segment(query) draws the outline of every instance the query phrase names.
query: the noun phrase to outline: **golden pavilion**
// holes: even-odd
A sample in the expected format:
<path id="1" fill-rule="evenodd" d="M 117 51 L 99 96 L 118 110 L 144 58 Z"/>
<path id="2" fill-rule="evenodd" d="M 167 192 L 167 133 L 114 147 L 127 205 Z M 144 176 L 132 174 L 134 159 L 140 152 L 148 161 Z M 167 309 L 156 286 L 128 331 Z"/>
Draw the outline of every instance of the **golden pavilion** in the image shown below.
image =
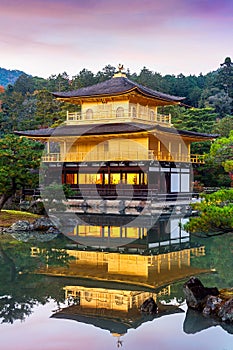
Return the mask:
<path id="1" fill-rule="evenodd" d="M 117 199 L 126 198 L 141 199 L 151 197 L 170 199 L 180 196 L 189 200 L 192 189 L 192 165 L 203 163 L 203 156 L 191 154 L 191 143 L 212 139 L 214 135 L 178 130 L 172 126 L 171 116 L 158 113 L 161 107 L 180 104 L 184 98 L 170 95 L 153 90 L 129 80 L 120 67 L 118 72 L 109 80 L 90 86 L 67 92 L 57 92 L 53 93 L 54 98 L 76 106 L 76 112 L 67 112 L 67 119 L 60 127 L 25 131 L 16 131 L 16 134 L 44 142 L 48 145 L 43 157 L 43 163 L 49 168 L 45 179 L 48 183 L 52 182 L 59 168 L 62 183 L 71 185 L 76 193 L 76 198 L 84 198 L 83 192 L 87 198 Z"/>

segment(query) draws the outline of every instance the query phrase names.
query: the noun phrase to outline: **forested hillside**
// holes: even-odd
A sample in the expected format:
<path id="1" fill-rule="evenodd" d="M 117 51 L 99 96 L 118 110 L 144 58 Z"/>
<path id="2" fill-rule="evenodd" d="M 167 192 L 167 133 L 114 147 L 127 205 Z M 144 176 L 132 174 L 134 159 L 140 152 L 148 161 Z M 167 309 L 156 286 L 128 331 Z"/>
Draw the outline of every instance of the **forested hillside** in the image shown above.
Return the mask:
<path id="1" fill-rule="evenodd" d="M 216 133 L 223 137 L 228 138 L 230 132 L 233 128 L 233 63 L 228 56 L 214 71 L 206 74 L 184 76 L 183 74 L 176 75 L 163 75 L 143 67 L 139 74 L 127 72 L 128 78 L 153 89 L 173 95 L 185 97 L 184 103 L 179 106 L 163 108 L 160 112 L 171 113 L 173 123 L 176 128 L 208 133 Z M 0 93 L 1 108 L 0 113 L 0 135 L 10 134 L 17 130 L 23 130 L 56 126 L 65 120 L 67 110 L 71 111 L 76 110 L 78 106 L 73 106 L 54 100 L 51 92 L 72 90 L 97 83 L 111 78 L 116 71 L 115 67 L 108 65 L 96 74 L 85 68 L 70 79 L 66 72 L 56 75 L 52 75 L 47 79 L 30 76 L 18 71 L 13 71 L 20 75 L 14 84 L 9 84 L 4 92 Z M 230 185 L 230 179 L 220 160 L 217 165 L 213 161 L 213 157 L 208 159 L 205 166 L 199 169 L 197 179 L 208 185 Z M 193 144 L 192 153 L 208 154 L 211 146 L 209 142 Z M 7 86 L 1 82 L 4 77 L 4 70 L 0 68 L 0 84 Z M 206 178 L 206 169 L 213 174 L 212 179 Z M 228 147 L 232 150 L 233 146 L 230 142 Z"/>
<path id="2" fill-rule="evenodd" d="M 14 84 L 17 79 L 18 79 L 20 75 L 25 73 L 19 70 L 9 70 L 0 67 L 0 86 L 3 86 L 5 89 L 8 85 L 9 84 Z"/>

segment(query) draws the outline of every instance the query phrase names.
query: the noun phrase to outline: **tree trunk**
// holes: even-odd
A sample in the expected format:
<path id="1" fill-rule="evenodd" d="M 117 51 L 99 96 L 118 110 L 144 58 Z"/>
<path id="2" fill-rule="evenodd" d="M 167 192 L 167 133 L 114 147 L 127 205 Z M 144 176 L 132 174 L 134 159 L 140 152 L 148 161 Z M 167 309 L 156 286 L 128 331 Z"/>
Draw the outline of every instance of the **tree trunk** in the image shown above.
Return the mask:
<path id="1" fill-rule="evenodd" d="M 12 195 L 13 194 L 2 194 L 0 197 L 0 211 L 1 211 L 4 205 L 7 201 Z"/>

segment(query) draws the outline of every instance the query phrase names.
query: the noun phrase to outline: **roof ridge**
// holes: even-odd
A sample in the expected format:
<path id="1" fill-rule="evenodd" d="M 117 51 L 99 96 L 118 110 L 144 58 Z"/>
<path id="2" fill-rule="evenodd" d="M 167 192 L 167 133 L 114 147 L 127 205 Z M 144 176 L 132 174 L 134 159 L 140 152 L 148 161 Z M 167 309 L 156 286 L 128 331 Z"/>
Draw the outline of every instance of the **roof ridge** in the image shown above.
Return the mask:
<path id="1" fill-rule="evenodd" d="M 150 97 L 173 102 L 178 102 L 184 99 L 185 97 L 174 96 L 169 94 L 158 91 L 142 85 L 129 79 L 128 77 L 111 77 L 113 78 L 88 86 L 79 88 L 75 90 L 63 92 L 53 92 L 54 97 L 61 98 L 78 97 L 82 98 L 89 97 L 100 96 L 115 95 L 124 94 L 135 89 L 137 89 L 140 93 Z"/>

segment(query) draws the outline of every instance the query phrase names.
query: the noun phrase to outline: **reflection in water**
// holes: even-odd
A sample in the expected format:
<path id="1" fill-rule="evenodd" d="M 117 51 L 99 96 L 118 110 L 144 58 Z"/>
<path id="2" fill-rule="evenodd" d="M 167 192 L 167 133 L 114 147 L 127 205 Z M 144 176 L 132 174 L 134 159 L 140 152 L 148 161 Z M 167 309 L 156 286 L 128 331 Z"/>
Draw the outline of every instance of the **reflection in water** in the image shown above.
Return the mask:
<path id="1" fill-rule="evenodd" d="M 162 245 L 166 245 L 170 240 L 172 244 L 177 243 L 184 243 L 189 241 L 189 235 L 180 227 L 189 219 L 182 217 L 184 216 L 172 213 L 157 216 L 151 215 L 122 215 L 110 214 L 106 215 L 100 214 L 79 214 L 78 217 L 79 224 L 73 230 L 73 226 L 70 231 L 67 229 L 66 235 L 71 239 L 80 244 L 95 248 L 110 249 L 128 246 L 128 248 L 142 250 L 158 247 Z"/>
<path id="2" fill-rule="evenodd" d="M 201 256 L 205 254 L 205 247 L 192 243 L 188 233 L 182 230 L 180 224 L 180 218 L 174 218 L 159 220 L 152 228 L 140 227 L 125 227 L 113 225 L 114 221 L 109 222 L 107 226 L 95 226 L 85 225 L 85 232 L 83 226 L 78 228 L 77 240 L 76 245 L 73 245 L 72 249 L 67 249 L 66 253 L 73 258 L 70 262 L 68 267 L 53 267 L 48 264 L 37 271 L 49 275 L 69 276 L 125 283 L 150 288 L 158 288 L 168 283 L 173 282 L 194 274 L 209 271 L 209 269 L 202 269 L 191 266 L 191 256 Z M 121 234 L 121 240 L 123 230 L 126 235 L 131 234 L 131 242 L 115 248 L 103 246 L 103 234 L 99 239 L 99 245 L 97 236 L 99 232 L 107 232 L 117 237 Z M 95 235 L 96 246 L 82 245 L 78 243 L 81 235 L 84 231 L 87 236 L 87 244 L 89 237 Z M 41 253 L 41 249 L 37 247 L 32 247 L 32 255 L 35 257 Z M 136 235 L 132 241 L 133 234 Z"/>
<path id="3" fill-rule="evenodd" d="M 183 325 L 183 329 L 185 333 L 190 334 L 194 334 L 207 329 L 213 326 L 220 326 L 226 331 L 231 334 L 233 334 L 233 326 L 232 324 L 220 321 L 216 318 L 212 317 L 209 317 L 195 310 L 189 309 L 188 309 L 186 313 L 186 317 Z"/>
<path id="4" fill-rule="evenodd" d="M 114 336 L 120 337 L 127 333 L 128 330 L 132 328 L 136 329 L 144 322 L 152 321 L 154 318 L 158 318 L 162 316 L 179 312 L 183 312 L 177 305 L 165 305 L 158 302 L 159 298 L 165 295 L 170 295 L 170 285 L 162 289 L 159 293 L 134 290 L 103 288 L 89 288 L 82 286 L 72 285 L 64 287 L 66 301 L 68 306 L 60 310 L 51 317 L 69 319 L 88 324 L 91 324 L 102 329 L 108 330 Z M 139 310 L 142 303 L 151 296 L 158 304 L 159 312 L 155 315 L 143 315 Z"/>
<path id="5" fill-rule="evenodd" d="M 224 288 L 231 287 L 233 262 L 231 253 L 232 235 L 226 235 L 223 242 L 221 237 L 203 241 L 195 239 L 181 229 L 182 220 L 177 214 L 170 217 L 163 216 L 152 225 L 146 225 L 146 217 L 143 225 L 135 227 L 130 225 L 124 226 L 119 223 L 124 223 L 125 217 L 109 215 L 100 217 L 92 215 L 85 219 L 85 224 L 79 226 L 70 235 L 70 239 L 62 235 L 53 241 L 45 243 L 40 242 L 28 243 L 8 241 L 2 243 L 0 251 L 0 317 L 2 321 L 12 323 L 16 320 L 23 320 L 31 314 L 34 307 L 39 304 L 44 305 L 53 299 L 57 304 L 57 311 L 53 313 L 52 318 L 67 319 L 94 325 L 100 329 L 108 330 L 112 335 L 116 336 L 118 348 L 122 346 L 122 336 L 127 333 L 129 329 L 137 329 L 143 324 L 165 315 L 182 312 L 181 304 L 184 300 L 182 288 L 183 282 L 193 275 L 210 272 L 201 276 L 204 284 Z M 196 313 L 188 310 L 183 327 L 184 332 L 188 334 L 195 333 L 208 328 L 216 324 L 214 320 L 207 319 Z M 139 306 L 151 295 L 159 304 L 159 313 L 155 315 L 144 315 L 139 312 Z M 110 239 L 119 239 L 125 243 L 114 247 L 104 243 Z M 232 326 L 222 325 L 228 333 L 232 333 Z M 92 244 L 94 237 L 95 247 L 87 245 L 91 236 Z M 80 239 L 85 238 L 85 244 L 80 244 Z M 213 269 L 218 271 L 213 274 Z"/>

